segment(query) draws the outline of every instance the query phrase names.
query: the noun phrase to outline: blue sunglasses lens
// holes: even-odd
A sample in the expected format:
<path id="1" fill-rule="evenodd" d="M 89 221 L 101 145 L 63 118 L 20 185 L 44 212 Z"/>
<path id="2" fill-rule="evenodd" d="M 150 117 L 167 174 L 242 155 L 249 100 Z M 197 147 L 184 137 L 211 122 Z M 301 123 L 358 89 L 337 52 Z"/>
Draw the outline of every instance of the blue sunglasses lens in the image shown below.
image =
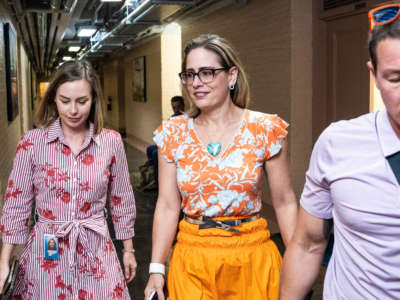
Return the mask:
<path id="1" fill-rule="evenodd" d="M 389 7 L 378 10 L 375 13 L 374 11 L 373 17 L 375 22 L 386 22 L 394 19 L 397 14 L 398 13 L 400 8 L 397 6 L 395 7 Z"/>

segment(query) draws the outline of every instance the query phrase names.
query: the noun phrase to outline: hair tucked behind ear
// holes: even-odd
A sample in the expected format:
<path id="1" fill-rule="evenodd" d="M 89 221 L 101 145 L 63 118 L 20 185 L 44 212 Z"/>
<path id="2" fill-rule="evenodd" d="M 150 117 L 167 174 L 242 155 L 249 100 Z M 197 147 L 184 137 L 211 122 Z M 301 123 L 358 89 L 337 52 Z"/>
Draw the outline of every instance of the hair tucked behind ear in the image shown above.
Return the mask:
<path id="1" fill-rule="evenodd" d="M 247 108 L 250 101 L 250 91 L 246 73 L 236 51 L 227 40 L 214 34 L 204 34 L 190 41 L 186 46 L 184 50 L 184 56 L 182 64 L 182 71 L 186 71 L 187 58 L 188 54 L 193 50 L 197 48 L 203 48 L 216 54 L 222 67 L 229 69 L 235 65 L 238 70 L 238 75 L 236 84 L 234 89 L 229 92 L 233 103 L 242 108 Z M 191 107 L 189 112 L 189 116 L 194 117 L 198 116 L 200 114 L 200 110 L 191 102 Z"/>

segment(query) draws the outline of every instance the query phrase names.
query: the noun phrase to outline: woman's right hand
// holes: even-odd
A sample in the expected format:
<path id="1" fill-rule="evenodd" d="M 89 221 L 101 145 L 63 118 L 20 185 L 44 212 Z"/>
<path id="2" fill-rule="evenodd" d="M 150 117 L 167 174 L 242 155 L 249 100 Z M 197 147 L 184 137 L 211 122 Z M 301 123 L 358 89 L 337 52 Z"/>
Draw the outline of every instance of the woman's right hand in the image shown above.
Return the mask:
<path id="1" fill-rule="evenodd" d="M 0 295 L 3 288 L 5 282 L 8 276 L 10 269 L 10 267 L 8 263 L 1 263 L 0 266 Z"/>
<path id="2" fill-rule="evenodd" d="M 166 300 L 163 290 L 165 282 L 164 276 L 160 274 L 151 274 L 146 287 L 145 290 L 145 300 L 149 300 L 149 298 L 153 291 L 157 291 L 158 300 Z"/>

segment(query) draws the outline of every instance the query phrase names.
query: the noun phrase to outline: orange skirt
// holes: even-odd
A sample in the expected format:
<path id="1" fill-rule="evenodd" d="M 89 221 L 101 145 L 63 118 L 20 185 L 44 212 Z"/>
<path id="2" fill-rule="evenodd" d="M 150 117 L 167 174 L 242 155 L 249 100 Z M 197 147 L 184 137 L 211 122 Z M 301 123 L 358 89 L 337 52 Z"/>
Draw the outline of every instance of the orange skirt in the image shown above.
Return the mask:
<path id="1" fill-rule="evenodd" d="M 276 246 L 270 239 L 270 233 L 265 219 L 261 218 L 233 228 L 241 230 L 240 234 L 232 233 L 218 228 L 198 229 L 198 225 L 191 224 L 184 220 L 179 223 L 180 229 L 170 263 L 168 279 L 169 296 L 171 300 L 272 300 L 278 299 L 280 270 L 282 258 Z"/>

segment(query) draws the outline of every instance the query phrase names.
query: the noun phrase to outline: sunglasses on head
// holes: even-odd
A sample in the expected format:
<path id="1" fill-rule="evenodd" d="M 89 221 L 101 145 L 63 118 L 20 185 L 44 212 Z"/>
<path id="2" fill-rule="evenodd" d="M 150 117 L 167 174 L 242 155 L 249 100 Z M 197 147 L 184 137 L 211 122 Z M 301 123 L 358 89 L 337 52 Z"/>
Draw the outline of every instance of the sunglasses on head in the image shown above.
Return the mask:
<path id="1" fill-rule="evenodd" d="M 381 6 L 373 9 L 368 12 L 369 24 L 369 31 L 371 32 L 374 26 L 377 25 L 383 25 L 388 24 L 394 21 L 399 18 L 400 12 L 400 3 L 398 4 L 390 4 Z"/>

